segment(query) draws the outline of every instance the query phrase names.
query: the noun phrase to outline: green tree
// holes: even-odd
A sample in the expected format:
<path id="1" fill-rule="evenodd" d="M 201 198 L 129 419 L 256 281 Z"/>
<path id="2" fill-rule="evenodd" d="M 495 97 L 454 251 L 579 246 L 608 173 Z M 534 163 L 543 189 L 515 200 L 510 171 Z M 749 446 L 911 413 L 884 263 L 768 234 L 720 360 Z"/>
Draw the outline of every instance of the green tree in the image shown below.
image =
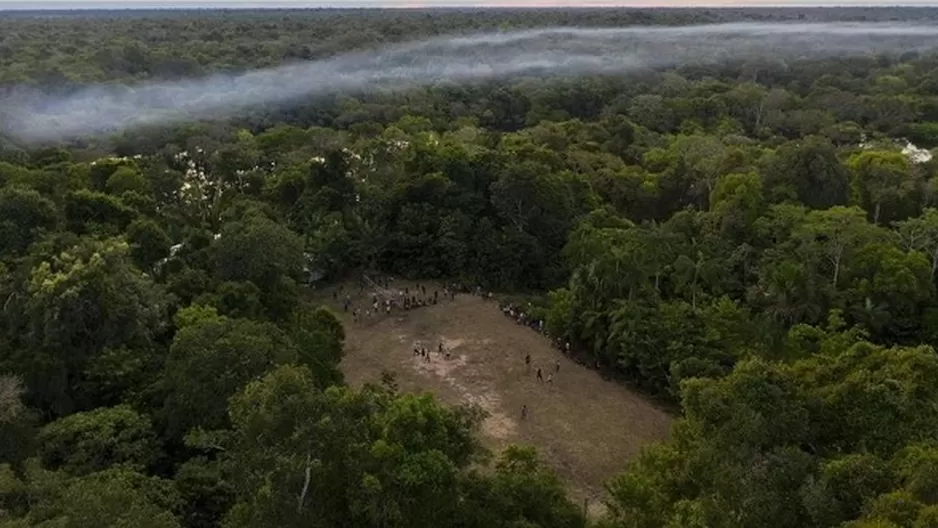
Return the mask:
<path id="1" fill-rule="evenodd" d="M 929 258 L 931 265 L 931 270 L 933 277 L 938 267 L 938 209 L 926 208 L 920 216 L 901 221 L 895 223 L 895 232 L 903 248 L 908 251 L 920 251 Z"/>
<path id="2" fill-rule="evenodd" d="M 157 459 L 159 452 L 155 434 L 148 418 L 139 414 L 127 405 L 108 408 L 101 408 L 82 413 L 76 413 L 47 424 L 40 430 L 38 438 L 39 454 L 44 467 L 54 470 L 61 469 L 72 475 L 80 476 L 103 470 L 115 465 L 120 465 L 142 472 L 147 470 Z"/>
<path id="3" fill-rule="evenodd" d="M 338 367 L 344 355 L 345 331 L 340 322 L 332 312 L 325 307 L 313 308 L 301 305 L 293 314 L 286 329 L 287 333 L 298 348 L 298 364 L 307 366 L 320 388 L 342 384 L 342 374 Z"/>
<path id="4" fill-rule="evenodd" d="M 765 204 L 763 193 L 763 186 L 760 177 L 755 173 L 741 174 L 736 173 L 725 175 L 719 179 L 714 187 L 709 199 L 713 213 L 719 217 L 723 231 L 730 235 L 735 235 L 735 238 L 745 240 L 753 231 L 753 226 L 763 212 Z"/>
<path id="5" fill-rule="evenodd" d="M 40 195 L 37 191 L 15 187 L 8 187 L 0 190 L 0 256 L 18 256 L 24 253 L 29 245 L 57 226 L 58 220 L 58 213 L 52 201 Z"/>
<path id="6" fill-rule="evenodd" d="M 142 269 L 149 270 L 160 260 L 169 256 L 172 241 L 167 233 L 154 221 L 147 219 L 138 219 L 128 225 L 126 235 L 127 240 L 131 246 L 131 253 L 136 264 Z"/>
<path id="7" fill-rule="evenodd" d="M 120 195 L 125 192 L 131 191 L 145 194 L 149 188 L 146 180 L 140 172 L 134 168 L 126 165 L 118 168 L 108 177 L 105 187 L 108 193 L 115 195 Z"/>
<path id="8" fill-rule="evenodd" d="M 888 462 L 872 454 L 861 453 L 847 455 L 829 460 L 822 464 L 817 479 L 810 479 L 801 492 L 805 505 L 815 525 L 822 526 L 834 526 L 861 516 L 865 505 L 874 498 L 894 488 L 895 478 Z"/>
<path id="9" fill-rule="evenodd" d="M 846 205 L 849 195 L 849 173 L 837 158 L 837 153 L 833 145 L 825 139 L 815 136 L 810 136 L 803 139 L 780 146 L 763 171 L 763 178 L 768 197 L 775 203 L 788 199 L 794 199 L 813 209 L 825 209 L 835 206 Z"/>
<path id="10" fill-rule="evenodd" d="M 163 387 L 166 396 L 163 412 L 169 434 L 178 439 L 192 428 L 219 429 L 227 426 L 227 400 L 250 381 L 262 375 L 277 364 L 295 362 L 298 353 L 293 343 L 275 325 L 249 320 L 218 317 L 203 320 L 181 328 L 174 338 L 166 360 Z"/>
<path id="11" fill-rule="evenodd" d="M 163 291 L 130 263 L 128 244 L 116 238 L 100 241 L 83 239 L 80 243 L 35 266 L 8 306 L 8 322 L 14 337 L 8 361 L 14 371 L 21 374 L 29 390 L 29 402 L 57 415 L 94 407 L 109 395 L 103 384 L 88 377 L 107 350 L 127 349 L 134 350 L 139 361 L 134 375 L 118 371 L 111 374 L 112 386 L 130 389 L 126 384 L 146 372 L 153 373 L 157 367 L 156 342 L 165 324 L 167 300 Z"/>
<path id="12" fill-rule="evenodd" d="M 35 427 L 38 416 L 23 404 L 25 389 L 19 377 L 3 374 L 0 378 L 0 436 L 6 440 L 0 444 L 0 464 L 18 464 L 31 454 L 34 447 L 35 433 Z"/>
<path id="13" fill-rule="evenodd" d="M 0 493 L 0 500 L 13 505 L 6 510 L 13 513 L 11 527 L 52 526 L 67 528 L 80 528 L 90 526 L 113 528 L 132 526 L 144 528 L 177 528 L 181 526 L 172 511 L 177 506 L 178 498 L 171 482 L 143 475 L 124 468 L 116 468 L 79 477 L 71 477 L 62 472 L 53 472 L 43 469 L 33 462 L 27 465 L 24 479 L 8 481 Z M 20 503 L 13 498 L 17 495 L 30 497 L 27 504 Z M 20 491 L 11 496 L 10 491 Z"/>
<path id="14" fill-rule="evenodd" d="M 222 229 L 220 235 L 212 244 L 212 252 L 216 276 L 222 281 L 251 281 L 262 291 L 262 301 L 271 317 L 280 318 L 288 316 L 296 302 L 295 281 L 300 278 L 305 262 L 302 242 L 298 236 L 285 227 L 263 216 L 253 214 L 243 220 L 226 224 Z"/>
<path id="15" fill-rule="evenodd" d="M 856 202 L 871 212 L 874 224 L 879 224 L 884 205 L 887 209 L 888 218 L 895 218 L 903 206 L 903 202 L 915 193 L 921 185 L 919 180 L 914 173 L 906 156 L 898 152 L 876 151 L 866 151 L 851 156 L 847 163 L 853 174 L 853 191 Z"/>
<path id="16" fill-rule="evenodd" d="M 563 485 L 555 473 L 540 462 L 534 448 L 513 445 L 506 448 L 499 456 L 495 464 L 493 476 L 484 476 L 474 473 L 463 479 L 464 495 L 460 510 L 452 525 L 459 527 L 490 527 L 505 528 L 519 526 L 526 526 L 546 528 L 576 528 L 586 526 L 582 511 L 568 499 Z"/>
<path id="17" fill-rule="evenodd" d="M 82 189 L 69 194 L 66 198 L 64 209 L 67 228 L 78 234 L 101 232 L 105 234 L 114 235 L 124 231 L 130 222 L 134 220 L 136 213 L 121 202 L 118 198 L 105 194 Z"/>
<path id="18" fill-rule="evenodd" d="M 226 518 L 225 526 L 267 525 L 290 526 L 344 526 L 377 524 L 387 526 L 434 526 L 450 524 L 457 507 L 457 471 L 469 463 L 477 449 L 472 433 L 478 421 L 474 414 L 442 407 L 426 396 L 394 396 L 371 387 L 358 391 L 337 387 L 321 392 L 306 369 L 283 365 L 248 386 L 231 402 L 231 418 L 235 432 L 230 454 L 237 502 Z"/>
<path id="19" fill-rule="evenodd" d="M 882 236 L 878 229 L 868 224 L 863 211 L 855 207 L 850 208 L 838 206 L 822 211 L 813 211 L 808 214 L 804 223 L 798 229 L 796 234 L 810 251 L 816 250 L 825 260 L 830 271 L 832 289 L 836 289 L 843 266 L 863 244 Z"/>

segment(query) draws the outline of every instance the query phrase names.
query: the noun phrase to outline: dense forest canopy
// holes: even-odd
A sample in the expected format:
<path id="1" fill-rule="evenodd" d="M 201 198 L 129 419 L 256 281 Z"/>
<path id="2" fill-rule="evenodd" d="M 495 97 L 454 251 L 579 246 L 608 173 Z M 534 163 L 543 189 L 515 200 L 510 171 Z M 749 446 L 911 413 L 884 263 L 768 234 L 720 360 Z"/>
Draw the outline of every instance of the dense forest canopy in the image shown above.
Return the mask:
<path id="1" fill-rule="evenodd" d="M 254 109 L 239 118 L 146 129 L 39 149 L 0 136 L 0 527 L 58 526 L 225 527 L 255 526 L 510 527 L 923 527 L 938 526 L 938 324 L 938 159 L 938 53 L 858 53 L 822 60 L 733 60 L 625 75 L 519 79 L 471 85 L 437 85 L 395 93 L 347 94 Z M 397 391 L 393 376 L 359 389 L 345 385 L 340 367 L 347 330 L 333 311 L 310 301 L 309 286 L 345 280 L 369 273 L 476 286 L 506 295 L 524 294 L 549 335 L 605 374 L 672 405 L 679 417 L 668 441 L 650 446 L 609 484 L 608 513 L 590 520 L 568 498 L 562 483 L 529 446 L 489 454 L 478 441 L 479 411 Z M 784 10 L 361 10 L 0 14 L 0 95 L 29 87 L 64 94 L 95 82 L 122 85 L 260 68 L 428 36 L 524 27 L 666 25 L 740 21 L 893 21 L 935 24 L 938 8 Z"/>

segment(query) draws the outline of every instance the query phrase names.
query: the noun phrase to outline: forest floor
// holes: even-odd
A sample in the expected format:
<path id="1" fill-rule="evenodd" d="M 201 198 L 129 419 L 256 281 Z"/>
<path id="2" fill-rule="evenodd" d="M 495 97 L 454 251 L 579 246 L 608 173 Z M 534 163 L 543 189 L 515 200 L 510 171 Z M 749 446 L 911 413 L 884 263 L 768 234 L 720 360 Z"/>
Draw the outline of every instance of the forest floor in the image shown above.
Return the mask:
<path id="1" fill-rule="evenodd" d="M 351 386 L 380 382 L 382 371 L 393 372 L 400 392 L 432 392 L 444 402 L 474 404 L 488 413 L 481 428 L 485 445 L 496 452 L 512 442 L 537 446 L 540 456 L 556 470 L 580 505 L 586 501 L 591 518 L 604 510 L 604 482 L 623 470 L 624 466 L 645 444 L 666 438 L 672 419 L 665 411 L 619 383 L 604 380 L 597 372 L 582 366 L 552 347 L 547 338 L 503 315 L 496 302 L 467 294 L 457 294 L 454 300 L 444 299 L 440 284 L 432 285 L 440 294 L 440 304 L 370 317 L 357 322 L 341 306 L 346 293 L 362 312 L 371 305 L 372 289 L 361 293 L 356 283 L 349 283 L 333 298 L 334 287 L 317 291 L 313 297 L 335 309 L 346 329 L 346 354 L 341 367 Z M 429 363 L 413 353 L 414 346 L 423 346 L 431 350 Z M 415 283 L 391 282 L 391 289 L 415 288 Z M 450 360 L 436 353 L 440 342 L 452 353 Z M 527 370 L 524 363 L 525 353 L 530 353 L 533 365 Z M 535 373 L 540 366 L 545 382 L 537 382 Z M 521 408 L 526 404 L 528 415 L 522 420 Z M 552 383 L 546 381 L 560 363 Z M 430 282 L 424 285 L 432 298 Z"/>

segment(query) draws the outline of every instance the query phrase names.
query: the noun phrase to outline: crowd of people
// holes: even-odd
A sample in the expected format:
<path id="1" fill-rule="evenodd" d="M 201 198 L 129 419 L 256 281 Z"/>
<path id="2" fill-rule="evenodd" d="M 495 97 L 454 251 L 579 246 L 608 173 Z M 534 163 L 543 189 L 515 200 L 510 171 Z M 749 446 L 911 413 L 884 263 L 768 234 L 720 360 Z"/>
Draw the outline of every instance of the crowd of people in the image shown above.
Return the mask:
<path id="1" fill-rule="evenodd" d="M 379 277 L 374 279 L 363 275 L 359 282 L 359 294 L 353 298 L 352 293 L 345 290 L 344 284 L 332 292 L 333 300 L 337 302 L 341 299 L 342 308 L 345 313 L 351 313 L 354 322 L 358 323 L 371 320 L 383 314 L 389 316 L 397 312 L 404 312 L 435 305 L 445 300 L 455 300 L 455 296 L 460 287 L 454 284 L 447 284 L 441 289 L 428 289 L 425 284 L 416 283 L 415 287 L 403 286 L 395 289 L 393 277 Z M 366 288 L 371 290 L 370 297 L 366 296 Z"/>
<path id="2" fill-rule="evenodd" d="M 528 303 L 527 311 L 522 307 L 509 302 L 505 302 L 500 305 L 503 314 L 515 321 L 518 324 L 526 326 L 533 329 L 538 332 L 546 335 L 544 321 L 542 318 L 535 318 L 530 315 L 531 304 Z"/>

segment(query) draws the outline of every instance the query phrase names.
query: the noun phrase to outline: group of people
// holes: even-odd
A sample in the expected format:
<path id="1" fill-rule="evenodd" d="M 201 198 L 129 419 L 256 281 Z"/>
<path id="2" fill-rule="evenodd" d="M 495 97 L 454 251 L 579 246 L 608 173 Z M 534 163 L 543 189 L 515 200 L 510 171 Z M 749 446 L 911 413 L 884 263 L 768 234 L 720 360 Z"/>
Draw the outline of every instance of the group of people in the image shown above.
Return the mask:
<path id="1" fill-rule="evenodd" d="M 560 371 L 560 364 L 559 360 L 556 360 L 553 367 L 552 371 L 547 374 L 546 382 L 551 384 L 553 383 L 554 375 Z M 536 380 L 539 382 L 545 382 L 543 367 L 536 367 Z M 525 369 L 529 372 L 531 368 L 531 361 L 532 361 L 530 353 L 525 354 Z"/>
<path id="2" fill-rule="evenodd" d="M 543 335 L 550 337 L 545 328 L 544 319 L 535 317 L 530 314 L 532 306 L 528 303 L 527 308 L 510 302 L 500 303 L 500 308 L 505 316 L 513 320 L 520 325 L 526 326 Z M 556 359 L 549 371 L 543 367 L 534 368 L 536 381 L 542 383 L 553 384 L 554 379 L 560 370 L 560 361 Z M 569 341 L 558 337 L 551 340 L 552 345 L 566 355 L 570 356 L 571 346 Z M 532 359 L 530 353 L 527 353 L 524 358 L 526 372 L 530 372 L 532 368 Z M 527 419 L 529 412 L 529 408 L 525 403 L 521 410 L 521 420 Z"/>
<path id="3" fill-rule="evenodd" d="M 545 328 L 545 321 L 541 318 L 536 318 L 530 315 L 531 306 L 529 302 L 526 312 L 525 308 L 515 304 L 506 302 L 501 304 L 500 307 L 504 315 L 512 319 L 518 324 L 526 326 L 551 339 L 551 345 L 556 349 L 568 356 L 576 360 L 578 359 L 572 355 L 572 350 L 570 341 L 562 337 L 551 337 Z"/>
<path id="4" fill-rule="evenodd" d="M 540 318 L 535 318 L 531 316 L 521 307 L 511 303 L 501 303 L 500 307 L 504 315 L 512 319 L 517 323 L 531 328 L 540 333 L 544 333 L 544 320 Z"/>
<path id="5" fill-rule="evenodd" d="M 559 360 L 555 360 L 554 364 L 551 370 L 547 373 L 545 379 L 545 369 L 541 367 L 536 367 L 535 374 L 537 382 L 541 383 L 545 382 L 552 385 L 554 380 L 555 375 L 559 373 L 561 365 Z M 526 353 L 524 360 L 526 372 L 530 372 L 532 368 L 532 359 L 530 353 Z M 521 419 L 524 420 L 527 418 L 529 410 L 526 404 L 523 404 L 521 411 Z"/>
<path id="6" fill-rule="evenodd" d="M 380 293 L 373 292 L 369 302 L 365 301 L 364 306 L 359 306 L 352 298 L 351 294 L 343 292 L 344 287 L 340 285 L 333 293 L 333 299 L 338 302 L 341 296 L 344 313 L 352 313 L 354 323 L 361 322 L 382 314 L 389 315 L 396 311 L 408 311 L 434 305 L 446 299 L 455 300 L 456 289 L 450 286 L 444 287 L 442 293 L 438 290 L 428 290 L 426 286 L 417 283 L 415 288 L 405 287 L 396 291 L 387 289 L 395 282 L 391 276 L 372 282 L 376 288 L 386 290 Z M 360 284 L 359 293 L 363 294 L 366 286 L 364 279 Z"/>
<path id="7" fill-rule="evenodd" d="M 414 345 L 413 351 L 414 353 L 414 357 L 421 357 L 426 362 L 431 362 L 431 351 L 426 347 L 419 344 Z M 445 347 L 444 343 L 440 342 L 437 348 L 438 357 L 443 357 L 447 360 L 451 359 L 451 349 Z"/>

